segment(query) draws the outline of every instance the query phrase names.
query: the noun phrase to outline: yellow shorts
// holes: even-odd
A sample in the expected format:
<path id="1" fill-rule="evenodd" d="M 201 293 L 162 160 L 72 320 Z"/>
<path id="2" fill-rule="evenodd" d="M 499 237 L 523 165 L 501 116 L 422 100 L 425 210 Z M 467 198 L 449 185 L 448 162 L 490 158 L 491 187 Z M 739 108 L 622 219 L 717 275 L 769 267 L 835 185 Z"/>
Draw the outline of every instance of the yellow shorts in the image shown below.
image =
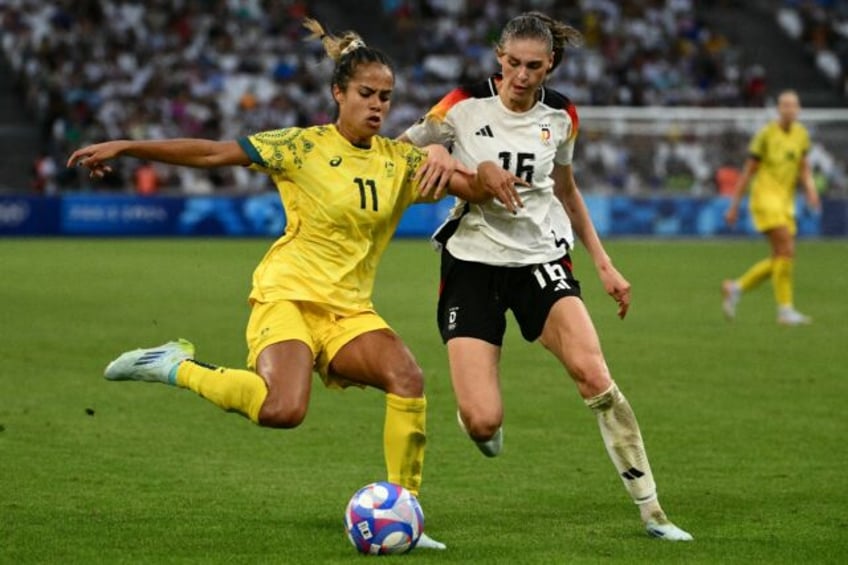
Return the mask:
<path id="1" fill-rule="evenodd" d="M 757 231 L 763 233 L 779 227 L 787 227 L 791 235 L 796 235 L 797 229 L 794 214 L 794 207 L 792 201 L 771 200 L 764 202 L 752 202 L 750 210 L 751 216 L 755 227 Z"/>
<path id="2" fill-rule="evenodd" d="M 320 375 L 326 386 L 333 388 L 343 388 L 357 384 L 335 375 L 329 375 L 329 364 L 342 347 L 360 335 L 371 331 L 391 328 L 376 312 L 370 310 L 355 313 L 351 315 L 338 315 L 319 303 L 287 301 L 277 301 L 268 303 L 254 302 L 246 331 L 248 351 L 247 365 L 249 369 L 254 370 L 258 356 L 265 347 L 282 341 L 295 340 L 305 343 L 313 353 L 314 368 Z"/>

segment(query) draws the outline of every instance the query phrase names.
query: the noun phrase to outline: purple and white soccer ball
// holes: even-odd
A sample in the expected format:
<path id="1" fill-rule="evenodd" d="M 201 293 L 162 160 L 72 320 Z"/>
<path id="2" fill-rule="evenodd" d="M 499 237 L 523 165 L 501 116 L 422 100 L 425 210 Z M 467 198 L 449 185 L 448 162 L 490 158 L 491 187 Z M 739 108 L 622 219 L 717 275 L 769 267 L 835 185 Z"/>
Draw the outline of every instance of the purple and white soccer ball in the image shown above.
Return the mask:
<path id="1" fill-rule="evenodd" d="M 350 499 L 345 514 L 345 525 L 348 537 L 356 549 L 363 554 L 379 555 L 404 553 L 414 548 L 424 530 L 424 517 L 419 503 L 415 496 L 402 486 L 387 482 L 376 482 L 360 488 Z"/>

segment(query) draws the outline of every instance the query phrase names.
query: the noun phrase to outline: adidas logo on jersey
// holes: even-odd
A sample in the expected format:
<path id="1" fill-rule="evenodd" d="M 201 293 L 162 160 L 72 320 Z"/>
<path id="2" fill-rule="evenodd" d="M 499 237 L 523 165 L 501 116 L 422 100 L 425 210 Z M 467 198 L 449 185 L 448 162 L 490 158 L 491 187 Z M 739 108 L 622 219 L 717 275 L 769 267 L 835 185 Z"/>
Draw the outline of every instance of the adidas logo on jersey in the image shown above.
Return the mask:
<path id="1" fill-rule="evenodd" d="M 475 132 L 475 136 L 480 136 L 493 138 L 494 136 L 491 128 L 488 124 Z"/>

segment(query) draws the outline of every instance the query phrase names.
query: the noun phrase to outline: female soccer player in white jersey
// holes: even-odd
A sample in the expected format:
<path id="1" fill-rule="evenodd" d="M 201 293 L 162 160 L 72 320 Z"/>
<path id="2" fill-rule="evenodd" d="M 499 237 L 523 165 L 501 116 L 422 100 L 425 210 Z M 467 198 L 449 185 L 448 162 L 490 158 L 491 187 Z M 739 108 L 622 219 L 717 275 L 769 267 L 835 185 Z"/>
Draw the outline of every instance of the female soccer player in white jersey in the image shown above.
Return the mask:
<path id="1" fill-rule="evenodd" d="M 566 44 L 578 44 L 581 37 L 578 31 L 535 11 L 518 16 L 506 23 L 495 51 L 502 71 L 483 83 L 453 90 L 401 136 L 420 146 L 433 143 L 452 144 L 454 158 L 470 167 L 492 160 L 502 166 L 481 166 L 481 174 L 498 186 L 514 174 L 531 184 L 518 190 L 524 206 L 515 215 L 494 201 L 480 204 L 459 200 L 450 218 L 433 237 L 442 244 L 441 285 L 437 316 L 442 338 L 446 341 L 460 424 L 486 456 L 495 456 L 501 451 L 503 412 L 498 367 L 508 308 L 512 311 L 526 340 L 537 340 L 555 355 L 570 374 L 587 406 L 596 414 L 606 448 L 650 534 L 668 540 L 692 540 L 692 536 L 669 521 L 659 503 L 655 484 L 634 412 L 608 372 L 594 326 L 580 296 L 580 286 L 572 274 L 569 252 L 573 244 L 572 228 L 584 244 L 608 293 L 617 301 L 619 317 L 625 317 L 630 303 L 630 284 L 614 267 L 599 239 L 572 173 L 572 155 L 579 125 L 575 106 L 564 96 L 544 86 L 545 79 L 561 60 Z"/>
<path id="2" fill-rule="evenodd" d="M 429 191 L 433 176 L 415 178 L 426 153 L 415 147 L 377 135 L 389 109 L 394 80 L 391 64 L 383 53 L 367 46 L 353 31 L 338 37 L 326 34 L 318 22 L 308 19 L 306 24 L 336 63 L 330 87 L 339 110 L 336 124 L 262 132 L 232 142 L 190 139 L 155 141 L 111 141 L 82 148 L 70 155 L 68 166 L 83 165 L 99 178 L 111 170 L 104 162 L 120 155 L 193 167 L 248 166 L 269 175 L 278 188 L 286 210 L 287 230 L 272 246 L 255 271 L 250 299 L 251 313 L 246 332 L 248 351 L 247 370 L 216 367 L 194 360 L 194 345 L 184 340 L 125 353 L 106 366 L 106 379 L 161 382 L 193 390 L 223 409 L 238 411 L 263 427 L 294 428 L 302 422 L 306 414 L 314 369 L 329 387 L 370 386 L 386 392 L 386 412 L 383 437 L 388 480 L 417 493 L 421 483 L 425 442 L 426 404 L 422 371 L 403 342 L 374 310 L 371 297 L 377 265 L 405 209 Z M 481 202 L 488 196 L 465 168 L 449 177 L 448 191 L 467 200 Z M 444 545 L 424 535 L 417 546 L 442 549 Z M 500 194 L 511 205 L 515 195 Z"/>

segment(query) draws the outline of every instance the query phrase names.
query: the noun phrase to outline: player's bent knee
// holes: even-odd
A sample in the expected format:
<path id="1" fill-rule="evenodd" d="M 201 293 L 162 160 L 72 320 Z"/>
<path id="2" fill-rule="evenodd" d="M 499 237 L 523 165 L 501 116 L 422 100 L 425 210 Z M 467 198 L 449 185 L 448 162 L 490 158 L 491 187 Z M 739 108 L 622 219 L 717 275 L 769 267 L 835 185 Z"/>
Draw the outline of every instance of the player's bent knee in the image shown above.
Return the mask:
<path id="1" fill-rule="evenodd" d="M 287 412 L 260 412 L 259 420 L 259 424 L 265 427 L 280 429 L 290 429 L 298 427 L 302 423 L 305 418 L 305 412 L 299 412 L 293 411 Z"/>
<path id="2" fill-rule="evenodd" d="M 259 414 L 259 424 L 265 427 L 284 429 L 289 429 L 298 427 L 305 419 L 307 411 L 307 407 L 302 405 L 280 402 L 265 402 Z"/>
<path id="3" fill-rule="evenodd" d="M 473 410 L 466 412 L 462 412 L 462 419 L 465 425 L 468 435 L 476 441 L 486 441 L 492 438 L 502 425 L 502 414 L 491 411 Z"/>
<path id="4" fill-rule="evenodd" d="M 410 398 L 414 398 L 423 396 L 424 390 L 424 377 L 422 369 L 414 362 L 403 367 L 390 370 L 384 377 L 386 391 L 401 397 Z"/>
<path id="5" fill-rule="evenodd" d="M 501 424 L 493 421 L 485 421 L 481 422 L 477 422 L 467 425 L 468 435 L 476 441 L 488 441 L 493 437 L 501 426 Z"/>
<path id="6" fill-rule="evenodd" d="M 581 392 L 581 396 L 594 396 L 608 390 L 612 383 L 612 380 L 603 358 L 593 356 L 582 359 L 570 364 L 567 371 Z"/>

